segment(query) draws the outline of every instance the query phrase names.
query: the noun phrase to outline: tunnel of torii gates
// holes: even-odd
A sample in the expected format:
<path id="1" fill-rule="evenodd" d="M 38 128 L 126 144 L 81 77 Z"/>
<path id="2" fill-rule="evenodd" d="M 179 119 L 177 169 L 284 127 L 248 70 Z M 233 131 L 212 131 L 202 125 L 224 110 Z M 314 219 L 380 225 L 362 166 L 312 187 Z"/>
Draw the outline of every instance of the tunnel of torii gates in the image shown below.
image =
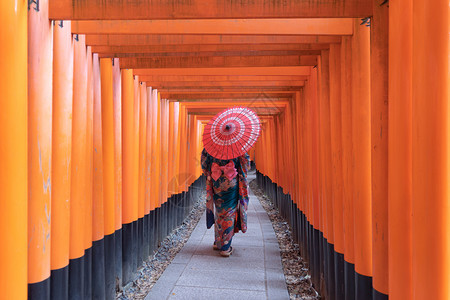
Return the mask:
<path id="1" fill-rule="evenodd" d="M 116 286 L 121 287 L 132 281 L 140 265 L 174 227 L 181 223 L 205 185 L 199 164 L 203 127 L 216 112 L 236 104 L 253 108 L 262 120 L 262 134 L 250 154 L 256 165 L 258 182 L 291 225 L 303 257 L 309 262 L 313 283 L 325 299 L 450 299 L 450 235 L 449 0 L 398 0 L 204 1 L 96 0 L 13 0 L 0 2 L 0 299 L 114 299 Z"/>

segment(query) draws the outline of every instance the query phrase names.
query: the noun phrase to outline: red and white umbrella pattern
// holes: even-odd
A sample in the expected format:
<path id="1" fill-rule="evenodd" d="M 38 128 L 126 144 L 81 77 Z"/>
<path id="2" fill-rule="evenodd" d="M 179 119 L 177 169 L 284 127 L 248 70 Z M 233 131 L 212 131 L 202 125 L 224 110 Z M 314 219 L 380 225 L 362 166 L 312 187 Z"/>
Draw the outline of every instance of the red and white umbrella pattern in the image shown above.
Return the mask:
<path id="1" fill-rule="evenodd" d="M 260 121 L 256 113 L 249 108 L 241 107 L 232 107 L 221 112 L 212 118 L 205 127 L 203 135 L 203 144 L 207 152 L 212 156 L 218 159 L 227 160 L 238 157 L 246 153 L 254 144 L 259 136 L 261 129 Z"/>

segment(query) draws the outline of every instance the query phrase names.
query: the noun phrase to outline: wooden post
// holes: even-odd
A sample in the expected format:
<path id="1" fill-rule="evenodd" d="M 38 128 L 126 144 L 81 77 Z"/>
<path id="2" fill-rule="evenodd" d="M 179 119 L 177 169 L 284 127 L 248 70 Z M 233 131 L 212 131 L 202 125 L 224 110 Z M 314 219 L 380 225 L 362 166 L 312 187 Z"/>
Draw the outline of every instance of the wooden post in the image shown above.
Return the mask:
<path id="1" fill-rule="evenodd" d="M 353 191 L 354 207 L 354 220 L 355 224 L 354 228 L 355 240 L 355 278 L 356 290 L 355 295 L 357 300 L 361 299 L 371 299 L 372 295 L 372 214 L 371 187 L 371 144 L 370 133 L 371 133 L 370 118 L 370 29 L 359 24 L 359 20 L 355 20 L 354 27 L 353 46 L 352 71 L 352 111 L 353 169 L 354 173 L 353 179 L 354 187 Z"/>
<path id="2" fill-rule="evenodd" d="M 373 295 L 374 299 L 387 299 L 389 290 L 388 267 L 388 220 L 388 106 L 389 102 L 388 95 L 388 58 L 389 26 L 389 9 L 387 5 L 380 6 L 379 1 L 373 0 L 373 15 L 370 26 L 371 60 L 370 68 L 371 88 L 371 125 L 372 163 L 371 167 L 372 173 L 372 227 L 377 229 L 373 231 Z"/>
<path id="3" fill-rule="evenodd" d="M 5 26 L 0 32 L 0 73 L 9 75 L 1 77 L 0 84 L 1 95 L 0 100 L 0 155 L 3 164 L 0 170 L 0 227 L 4 230 L 0 231 L 0 239 L 3 245 L 0 250 L 0 287 L 3 292 L 2 296 L 8 299 L 27 299 L 27 246 L 28 240 L 27 231 L 27 203 L 28 191 L 27 133 L 28 121 L 27 117 L 28 105 L 27 92 L 28 88 L 27 63 L 27 1 L 0 1 L 0 18 Z"/>
<path id="4" fill-rule="evenodd" d="M 45 300 L 50 298 L 50 278 L 51 222 L 51 168 L 52 146 L 52 84 L 53 35 L 51 23 L 48 19 L 48 1 L 41 1 L 42 9 L 39 13 L 35 10 L 29 10 L 28 21 L 28 113 L 28 190 L 28 270 L 29 298 L 34 299 L 41 294 Z"/>
<path id="5" fill-rule="evenodd" d="M 432 299 L 441 300 L 450 298 L 450 236 L 448 232 L 450 225 L 450 185 L 450 140 L 449 63 L 449 30 L 450 14 L 448 0 L 426 1 L 428 2 L 413 0 L 413 12 L 412 91 L 412 275 L 413 299 Z"/>
<path id="6" fill-rule="evenodd" d="M 94 96 L 93 119 L 93 174 L 92 193 L 93 197 L 92 214 L 92 238 L 93 242 L 92 249 L 92 297 L 98 299 L 105 298 L 105 278 L 106 274 L 105 269 L 105 242 L 104 235 L 105 226 L 104 193 L 104 176 L 106 175 L 104 171 L 104 158 L 102 138 L 102 94 L 100 74 L 100 63 L 98 58 L 98 54 L 93 54 L 93 61 Z"/>
<path id="7" fill-rule="evenodd" d="M 393 99 L 389 104 L 388 181 L 388 225 L 389 233 L 388 237 L 389 275 L 389 298 L 394 300 L 407 299 L 412 299 L 412 175 L 412 62 L 412 1 L 397 1 L 390 3 L 389 9 L 389 99 Z M 402 22 L 398 22 L 398 17 L 402 17 Z"/>
<path id="8" fill-rule="evenodd" d="M 122 286 L 122 94 L 121 73 L 118 58 L 112 59 L 113 65 L 112 71 L 113 77 L 113 118 L 114 140 L 114 209 L 115 231 L 116 234 L 115 239 L 115 275 L 116 281 L 119 286 Z"/>
<path id="9" fill-rule="evenodd" d="M 133 223 L 136 219 L 134 207 L 133 188 L 134 184 L 133 169 L 134 137 L 134 95 L 133 72 L 129 69 L 122 69 L 122 132 L 123 136 L 122 149 L 122 174 L 123 178 L 122 183 L 122 228 L 123 248 L 122 254 L 123 284 L 125 285 L 132 280 L 133 266 L 134 256 L 137 254 L 133 251 L 135 240 L 133 237 L 134 225 Z"/>
<path id="10" fill-rule="evenodd" d="M 114 118 L 114 101 L 113 78 L 113 71 L 112 60 L 108 58 L 102 58 L 100 61 L 101 83 L 101 119 L 103 151 L 103 180 L 104 202 L 104 218 L 105 250 L 106 294 L 106 298 L 114 297 L 115 289 L 115 233 L 116 229 L 115 218 L 115 192 L 116 194 L 115 173 L 115 150 L 116 152 L 114 137 L 115 139 Z"/>
<path id="11" fill-rule="evenodd" d="M 85 245 L 84 241 L 85 229 L 85 203 L 87 195 L 87 169 L 88 167 L 87 150 L 87 65 L 85 38 L 83 35 L 78 35 L 78 41 L 74 40 L 74 73 L 73 84 L 72 151 L 71 185 L 70 204 L 70 245 L 69 256 L 70 260 L 69 269 L 69 299 L 76 299 L 83 298 L 84 284 L 84 257 Z"/>
<path id="12" fill-rule="evenodd" d="M 344 214 L 343 209 L 343 183 L 342 154 L 341 97 L 341 53 L 339 44 L 330 45 L 330 116 L 331 138 L 331 152 L 332 166 L 330 169 L 332 173 L 332 191 L 331 195 L 333 208 L 334 246 L 334 262 L 335 282 L 331 283 L 335 285 L 335 299 L 341 299 L 345 297 L 344 286 L 344 235 L 343 218 Z"/>
<path id="13" fill-rule="evenodd" d="M 343 206 L 344 246 L 344 259 L 345 295 L 346 299 L 354 299 L 355 287 L 355 282 L 354 278 L 355 274 L 354 233 L 354 220 L 353 177 L 353 166 L 352 157 L 353 153 L 352 132 L 352 38 L 348 37 L 343 37 L 341 47 L 341 88 L 342 144 L 343 190 Z"/>
<path id="14" fill-rule="evenodd" d="M 52 163 L 52 197 L 51 246 L 51 290 L 50 294 L 52 299 L 68 299 L 68 279 L 70 220 L 70 187 L 72 135 L 73 80 L 73 41 L 71 33 L 71 25 L 70 21 L 63 21 L 62 26 L 54 26 L 53 69 L 53 108 L 52 141 L 52 161 L 57 163 Z"/>

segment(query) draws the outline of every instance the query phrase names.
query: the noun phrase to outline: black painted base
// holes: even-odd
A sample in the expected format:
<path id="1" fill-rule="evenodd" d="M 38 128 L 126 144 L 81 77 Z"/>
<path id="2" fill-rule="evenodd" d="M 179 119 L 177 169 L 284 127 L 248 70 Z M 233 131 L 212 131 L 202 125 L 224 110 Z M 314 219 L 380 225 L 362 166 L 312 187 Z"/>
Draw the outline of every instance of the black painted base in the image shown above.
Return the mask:
<path id="1" fill-rule="evenodd" d="M 388 295 L 379 292 L 372 287 L 372 277 L 360 275 L 356 273 L 354 264 L 346 262 L 343 254 L 335 252 L 334 245 L 329 243 L 324 237 L 321 231 L 314 228 L 303 213 L 292 200 L 290 195 L 284 193 L 283 189 L 274 182 L 268 177 L 262 174 L 257 169 L 257 183 L 262 188 L 272 201 L 286 221 L 291 225 L 294 239 L 299 243 L 301 254 L 309 263 L 313 284 L 316 289 L 320 290 L 322 297 L 327 299 L 346 300 L 383 300 L 388 299 Z"/>
<path id="2" fill-rule="evenodd" d="M 50 290 L 50 299 L 55 300 L 67 300 L 68 298 L 69 292 L 68 288 L 69 282 L 69 267 L 67 266 L 65 267 L 60 269 L 54 270 L 51 271 Z"/>
<path id="3" fill-rule="evenodd" d="M 356 272 L 355 275 L 355 284 L 356 288 L 355 293 L 356 300 L 371 300 L 372 298 L 372 277 L 362 275 Z"/>
<path id="4" fill-rule="evenodd" d="M 378 290 L 373 289 L 373 300 L 388 300 L 389 298 L 389 296 L 383 293 L 376 291 Z"/>
<path id="5" fill-rule="evenodd" d="M 92 297 L 92 247 L 85 250 L 84 261 L 85 266 L 84 267 L 84 299 L 91 299 Z"/>
<path id="6" fill-rule="evenodd" d="M 344 255 L 340 253 L 336 252 L 334 252 L 334 260 L 335 282 L 335 292 L 336 298 L 337 300 L 344 299 L 345 299 L 345 286 L 344 265 Z"/>
<path id="7" fill-rule="evenodd" d="M 84 269 L 85 265 L 84 260 L 84 256 L 76 259 L 71 259 L 69 263 L 69 299 L 74 300 L 84 299 Z"/>
<path id="8" fill-rule="evenodd" d="M 105 258 L 105 295 L 106 299 L 115 299 L 115 280 L 116 282 L 115 275 L 115 233 L 110 234 L 104 237 L 104 242 L 105 250 L 104 248 Z"/>
<path id="9" fill-rule="evenodd" d="M 122 284 L 122 280 L 123 276 L 122 271 L 122 228 L 121 228 L 115 231 L 115 285 L 115 291 L 119 291 L 123 285 Z"/>
<path id="10" fill-rule="evenodd" d="M 40 282 L 29 284 L 28 285 L 28 299 L 37 300 L 46 300 L 50 299 L 50 278 L 48 278 Z"/>
<path id="11" fill-rule="evenodd" d="M 93 299 L 105 299 L 105 243 L 103 239 L 93 242 L 92 249 L 92 295 Z"/>
<path id="12" fill-rule="evenodd" d="M 143 258 L 144 261 L 148 259 L 149 255 L 149 248 L 150 244 L 149 235 L 149 214 L 148 214 L 144 216 L 143 221 L 143 248 L 142 252 Z"/>
<path id="13" fill-rule="evenodd" d="M 344 261 L 344 271 L 345 291 L 345 300 L 354 300 L 355 298 L 355 268 L 354 264 Z"/>
<path id="14" fill-rule="evenodd" d="M 134 250 L 133 242 L 134 243 L 133 235 L 134 227 L 134 223 L 122 224 L 122 280 L 124 286 L 133 280 L 133 273 L 134 271 L 133 266 L 133 262 L 136 252 L 132 251 Z"/>

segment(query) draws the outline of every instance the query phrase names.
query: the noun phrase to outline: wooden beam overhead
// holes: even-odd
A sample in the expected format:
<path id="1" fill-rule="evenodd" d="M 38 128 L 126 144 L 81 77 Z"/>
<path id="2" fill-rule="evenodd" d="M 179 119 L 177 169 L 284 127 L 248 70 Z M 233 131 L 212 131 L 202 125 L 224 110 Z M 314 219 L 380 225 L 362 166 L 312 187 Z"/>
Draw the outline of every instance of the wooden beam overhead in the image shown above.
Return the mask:
<path id="1" fill-rule="evenodd" d="M 161 45 L 212 45 L 235 44 L 288 44 L 341 43 L 341 36 L 316 36 L 294 35 L 206 35 L 170 35 L 166 34 L 158 35 L 138 35 L 134 34 L 126 35 L 100 35 L 86 35 L 86 45 L 95 46 L 101 45 L 112 46 L 146 46 Z"/>
<path id="2" fill-rule="evenodd" d="M 304 81 L 284 80 L 286 81 L 208 81 L 188 82 L 184 81 L 178 82 L 152 81 L 145 81 L 140 78 L 138 79 L 142 82 L 146 82 L 147 86 L 150 86 L 159 90 L 166 89 L 186 88 L 190 88 L 194 89 L 199 87 L 214 88 L 220 88 L 231 87 L 235 88 L 240 87 L 283 87 L 304 86 Z"/>
<path id="3" fill-rule="evenodd" d="M 353 19 L 347 18 L 329 18 L 327 19 L 232 19 L 184 20 L 127 20 L 113 21 L 107 20 L 85 21 L 73 21 L 71 28 L 73 33 L 82 34 L 197 34 L 206 35 L 210 34 L 245 35 L 353 35 Z"/>
<path id="4" fill-rule="evenodd" d="M 284 76 L 289 75 L 302 75 L 309 76 L 311 73 L 311 67 L 305 66 L 284 66 L 280 67 L 244 67 L 246 68 L 237 67 L 204 68 L 173 68 L 151 69 L 137 69 L 133 70 L 134 75 L 158 76 L 167 75 L 177 75 L 190 76 L 195 75 L 199 76 L 224 75 L 239 75 L 244 76 L 253 75 L 257 76 L 266 75 L 280 75 Z"/>
<path id="5" fill-rule="evenodd" d="M 185 87 L 163 88 L 158 88 L 158 91 L 162 93 L 164 92 L 171 93 L 221 93 L 240 92 L 253 93 L 257 95 L 263 93 L 273 92 L 282 93 L 288 93 L 302 90 L 302 87 L 298 86 L 276 87 L 254 86 L 250 87 Z"/>
<path id="6" fill-rule="evenodd" d="M 209 76 L 197 75 L 186 76 L 180 75 L 167 75 L 155 76 L 139 75 L 139 81 L 144 82 L 187 82 L 185 83 L 194 82 L 198 82 L 239 81 L 287 81 L 291 80 L 298 81 L 303 81 L 308 80 L 309 76 L 305 75 L 264 75 L 257 76 L 257 75 L 242 76 L 238 75 L 213 75 Z"/>
<path id="7" fill-rule="evenodd" d="M 250 99 L 254 101 L 260 100 L 275 101 L 282 98 L 291 97 L 297 92 L 293 91 L 286 91 L 282 92 L 276 91 L 240 91 L 236 92 L 224 92 L 220 93 L 214 92 L 202 92 L 204 93 L 196 92 L 161 92 L 161 98 L 168 99 L 184 100 L 188 101 L 214 99 L 218 100 L 227 99 Z"/>
<path id="8" fill-rule="evenodd" d="M 171 56 L 167 53 L 178 53 L 182 52 L 199 53 L 225 51 L 309 51 L 325 50 L 330 48 L 330 44 L 322 44 L 233 44 L 211 45 L 164 45 L 142 46 L 92 46 L 92 52 L 100 55 L 107 54 L 138 53 L 145 53 L 166 54 L 166 56 Z M 196 55 L 199 56 L 206 56 L 204 55 Z"/>
<path id="9" fill-rule="evenodd" d="M 226 67 L 257 67 L 286 66 L 313 66 L 317 64 L 317 56 L 263 56 L 251 57 L 230 56 L 228 57 L 176 57 L 154 58 L 122 58 L 120 61 L 120 67 L 123 69 L 138 69 L 161 68 L 196 68 L 205 67 L 209 68 Z"/>
<path id="10" fill-rule="evenodd" d="M 291 18 L 325 18 L 346 17 L 351 18 L 372 16 L 372 0 L 309 0 L 293 1 L 271 0 L 238 1 L 220 0 L 192 0 L 188 1 L 172 0 L 116 0 L 112 1 L 98 0 L 49 0 L 49 19 L 64 20 L 131 20 L 196 19 L 218 19 Z"/>
<path id="11" fill-rule="evenodd" d="M 198 102 L 207 103 L 207 105 L 211 105 L 216 103 L 231 102 L 237 104 L 243 105 L 243 103 L 247 103 L 249 100 L 249 98 L 230 98 L 223 97 L 219 98 L 210 98 L 190 99 L 174 99 L 170 98 L 169 100 L 172 101 L 176 101 L 182 103 L 190 102 L 194 101 Z M 286 97 L 282 98 L 271 98 L 271 101 L 277 102 L 282 101 L 287 101 L 291 99 L 293 97 Z"/>
<path id="12" fill-rule="evenodd" d="M 214 51 L 208 52 L 204 51 L 196 52 L 186 52 L 144 53 L 105 53 L 99 54 L 100 58 L 116 57 L 121 58 L 155 58 L 178 57 L 208 57 L 219 56 L 223 57 L 232 56 L 238 56 L 242 57 L 249 56 L 301 56 L 320 55 L 322 50 L 262 50 L 260 51 Z"/>

